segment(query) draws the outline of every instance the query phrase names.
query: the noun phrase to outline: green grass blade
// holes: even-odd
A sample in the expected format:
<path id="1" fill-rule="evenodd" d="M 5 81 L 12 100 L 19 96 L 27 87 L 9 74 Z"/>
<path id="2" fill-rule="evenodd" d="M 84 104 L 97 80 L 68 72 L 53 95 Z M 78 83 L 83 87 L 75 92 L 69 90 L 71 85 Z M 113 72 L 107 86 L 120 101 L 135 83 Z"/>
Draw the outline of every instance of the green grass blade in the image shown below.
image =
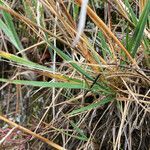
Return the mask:
<path id="1" fill-rule="evenodd" d="M 12 17 L 11 16 L 11 15 L 5 12 L 3 12 L 3 16 L 5 23 L 9 29 L 12 34 L 14 39 L 15 39 L 15 45 L 18 50 L 19 51 L 23 49 L 23 47 L 19 38 L 15 29 L 15 28 Z"/>
<path id="2" fill-rule="evenodd" d="M 22 2 L 24 9 L 25 12 L 27 17 L 28 18 L 34 22 L 36 22 L 35 17 L 33 13 L 33 9 L 32 11 L 31 8 L 36 5 L 31 6 L 27 3 L 30 3 L 24 0 L 22 0 Z M 32 0 L 31 3 L 35 2 Z"/>
<path id="3" fill-rule="evenodd" d="M 49 68 L 38 64 L 30 61 L 24 58 L 19 57 L 9 53 L 3 52 L 5 51 L 0 51 L 0 56 L 7 59 L 12 61 L 20 65 L 22 65 L 31 69 L 38 69 L 38 70 L 51 72 L 53 71 Z"/>
<path id="4" fill-rule="evenodd" d="M 9 53 L 3 52 L 5 51 L 0 51 L 0 56 L 7 59 L 12 61 L 18 64 L 19 65 L 21 65 L 31 69 L 34 69 L 46 72 L 53 73 L 52 69 L 42 65 L 40 65 L 36 63 L 30 61 L 24 58 L 19 57 Z M 76 82 L 80 83 L 82 82 L 81 80 L 72 78 L 62 74 L 61 77 L 62 79 L 66 79 L 68 81 L 72 82 Z"/>
<path id="5" fill-rule="evenodd" d="M 129 47 L 129 26 L 127 26 L 127 27 L 126 31 L 127 29 L 126 36 L 126 48 L 128 51 Z"/>
<path id="6" fill-rule="evenodd" d="M 97 82 L 91 89 L 91 91 L 95 92 L 99 92 L 97 93 L 102 92 L 102 94 L 106 94 L 107 95 L 112 93 L 112 90 L 107 86 L 108 85 L 103 83 Z"/>
<path id="7" fill-rule="evenodd" d="M 84 137 L 80 136 L 73 135 L 68 133 L 69 132 L 65 132 L 63 129 L 59 129 L 55 128 L 55 130 L 66 135 L 70 137 L 75 138 L 82 141 L 88 141 L 88 139 Z"/>
<path id="8" fill-rule="evenodd" d="M 86 72 L 75 62 L 72 62 L 74 61 L 70 58 L 72 57 L 70 57 L 64 53 L 64 52 L 60 50 L 56 47 L 55 47 L 50 43 L 48 43 L 52 50 L 53 48 L 57 53 L 58 55 L 71 64 L 74 68 L 88 79 L 94 82 L 96 80 L 92 77 Z M 99 83 L 101 82 L 98 82 L 94 83 L 98 85 L 98 87 L 96 91 L 99 89 L 100 89 L 105 92 L 108 93 L 109 92 L 107 87 L 105 87 L 103 82 Z M 93 88 L 92 88 L 93 90 L 95 89 Z"/>
<path id="9" fill-rule="evenodd" d="M 96 108 L 101 106 L 113 100 L 113 97 L 107 97 L 103 99 L 98 102 L 91 104 L 87 106 L 83 107 L 79 109 L 77 109 L 75 110 L 70 113 L 69 112 L 69 116 L 75 115 L 79 115 L 77 114 L 82 113 L 86 111 L 89 111 Z"/>
<path id="10" fill-rule="evenodd" d="M 19 49 L 18 44 L 17 44 L 15 39 L 14 36 L 10 30 L 2 20 L 0 18 L 0 29 L 3 30 L 3 31 L 7 36 L 10 40 L 13 45 L 18 49 Z"/>
<path id="11" fill-rule="evenodd" d="M 49 82 L 35 81 L 19 80 L 12 80 L 0 78 L 0 82 L 4 82 L 13 84 L 18 85 L 26 85 L 38 87 L 49 88 L 54 88 L 52 87 L 59 88 L 74 89 L 88 89 L 88 87 L 83 83 L 79 83 L 81 84 L 77 83 L 73 83 L 67 82 L 66 83 L 62 82 Z"/>
<path id="12" fill-rule="evenodd" d="M 76 20 L 77 20 L 77 19 L 79 12 L 79 6 L 75 4 L 74 3 L 73 15 L 73 19 Z"/>
<path id="13" fill-rule="evenodd" d="M 129 49 L 133 57 L 135 57 L 135 55 L 140 44 L 143 36 L 145 25 L 146 27 L 146 23 L 148 19 L 148 17 L 150 10 L 150 0 L 148 0 L 147 5 L 146 4 L 145 8 L 142 13 L 140 17 L 139 21 L 136 26 L 135 31 L 132 38 L 130 43 L 129 45 Z"/>
<path id="14" fill-rule="evenodd" d="M 70 123 L 72 126 L 76 131 L 77 132 L 82 136 L 79 136 L 87 141 L 88 139 L 79 127 L 72 121 L 70 121 Z"/>
<path id="15" fill-rule="evenodd" d="M 51 48 L 52 49 L 56 51 L 58 55 L 66 61 L 70 63 L 76 70 L 89 79 L 89 80 L 94 81 L 94 78 L 92 77 L 86 72 L 78 65 L 77 64 L 76 62 L 72 60 L 72 58 L 67 55 L 62 51 L 56 47 L 54 46 L 49 42 L 48 43 Z"/>
<path id="16" fill-rule="evenodd" d="M 132 9 L 132 8 L 129 3 L 128 0 L 125 0 L 125 4 L 127 7 L 129 11 L 129 13 L 128 11 L 129 15 L 131 18 L 135 26 L 137 23 L 137 18 L 135 14 Z"/>
<path id="17" fill-rule="evenodd" d="M 19 38 L 16 31 L 13 21 L 13 19 L 10 14 L 4 11 L 2 11 L 3 20 L 4 20 L 3 22 L 1 18 L 0 21 L 0 29 L 4 30 L 3 31 L 7 36 L 11 42 L 17 49 L 19 51 L 23 49 L 23 47 Z M 2 1 L 1 0 L 0 5 L 4 5 Z"/>
<path id="18" fill-rule="evenodd" d="M 109 47 L 108 47 L 104 36 L 102 32 L 100 31 L 98 31 L 98 38 L 100 39 L 101 43 L 102 52 L 105 59 L 106 57 L 107 54 L 111 55 L 111 53 Z"/>
<path id="19" fill-rule="evenodd" d="M 145 52 L 144 50 L 145 58 L 146 67 L 147 65 L 149 69 L 150 67 L 150 57 L 149 59 L 150 53 L 150 42 L 145 36 L 144 39 L 144 44 L 145 50 L 144 48 Z"/>

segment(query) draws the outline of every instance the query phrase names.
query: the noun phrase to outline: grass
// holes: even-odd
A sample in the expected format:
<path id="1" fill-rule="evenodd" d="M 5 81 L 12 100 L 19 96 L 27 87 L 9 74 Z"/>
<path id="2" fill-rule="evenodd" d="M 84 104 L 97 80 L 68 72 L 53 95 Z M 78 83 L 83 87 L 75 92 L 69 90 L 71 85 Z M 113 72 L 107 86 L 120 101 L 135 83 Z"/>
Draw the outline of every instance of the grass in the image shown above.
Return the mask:
<path id="1" fill-rule="evenodd" d="M 0 73 L 0 88 L 1 92 L 0 103 L 0 134 L 0 148 L 7 149 L 12 145 L 10 149 L 52 149 L 66 149 L 70 150 L 75 149 L 93 150 L 102 149 L 144 149 L 148 150 L 150 147 L 149 139 L 150 121 L 149 117 L 150 107 L 150 77 L 149 79 L 150 72 L 149 68 L 150 64 L 149 58 L 150 36 L 149 30 L 150 24 L 149 20 L 150 8 L 150 0 L 144 0 L 134 1 L 130 0 L 120 1 L 116 0 L 112 1 L 88 1 L 86 23 L 82 22 L 79 16 L 82 4 L 82 0 L 68 1 L 61 1 L 57 2 L 53 0 L 31 1 L 26 0 L 20 1 L 5 1 L 1 0 L 0 5 L 1 16 L 0 21 L 1 36 L 0 61 L 1 66 Z M 19 138 L 21 142 L 18 144 Z"/>

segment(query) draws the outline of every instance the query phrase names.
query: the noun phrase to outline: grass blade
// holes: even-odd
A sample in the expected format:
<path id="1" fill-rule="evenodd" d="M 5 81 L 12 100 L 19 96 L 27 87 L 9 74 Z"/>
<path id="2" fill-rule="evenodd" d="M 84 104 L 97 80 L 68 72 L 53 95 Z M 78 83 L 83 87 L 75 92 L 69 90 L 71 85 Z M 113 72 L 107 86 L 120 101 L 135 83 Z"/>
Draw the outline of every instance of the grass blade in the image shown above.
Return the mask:
<path id="1" fill-rule="evenodd" d="M 38 87 L 49 88 L 54 88 L 52 87 L 59 88 L 74 89 L 88 89 L 88 87 L 83 83 L 79 83 L 81 84 L 77 83 L 75 83 L 65 82 L 67 83 L 63 82 L 48 82 L 36 81 L 20 80 L 13 80 L 0 78 L 0 82 L 5 82 L 18 85 L 26 85 Z"/>
<path id="2" fill-rule="evenodd" d="M 23 47 L 19 38 L 16 31 L 13 21 L 13 19 L 10 14 L 4 11 L 2 11 L 2 15 L 4 20 L 4 23 L 1 18 L 0 20 L 0 27 L 7 36 L 11 42 L 17 49 L 19 51 L 23 49 Z M 1 6 L 4 5 L 1 1 L 0 4 Z M 25 58 L 25 55 L 24 56 Z"/>
<path id="3" fill-rule="evenodd" d="M 78 65 L 76 64 L 78 63 L 73 62 L 73 60 L 67 55 L 62 51 L 56 47 L 55 47 L 50 43 L 48 43 L 50 47 L 56 51 L 58 55 L 71 64 L 72 66 L 73 67 L 79 72 L 83 75 L 88 79 L 94 82 L 96 80 L 92 77 Z M 98 88 L 96 89 L 101 89 L 103 91 L 107 93 L 109 92 L 107 88 L 107 87 L 104 86 L 103 81 L 101 83 L 99 82 L 94 83 L 98 85 Z M 95 89 L 97 88 L 93 88 L 93 90 Z"/>
<path id="4" fill-rule="evenodd" d="M 150 0 L 148 0 L 144 10 L 143 11 L 140 17 L 139 22 L 138 22 L 136 27 L 135 30 L 134 34 L 129 45 L 129 50 L 130 50 L 133 57 L 135 57 L 135 55 L 140 44 L 142 39 L 143 35 L 147 20 L 148 20 L 148 16 L 150 11 Z"/>
<path id="5" fill-rule="evenodd" d="M 16 47 L 19 51 L 23 49 L 23 47 L 19 38 L 15 29 L 14 22 L 13 24 L 13 19 L 10 14 L 6 13 L 8 12 L 3 12 L 3 17 L 7 26 L 8 30 L 9 29 L 13 36 L 15 40 Z"/>
<path id="6" fill-rule="evenodd" d="M 130 5 L 128 1 L 129 0 L 125 0 L 125 4 L 127 7 L 129 12 L 128 12 L 130 17 L 131 17 L 132 20 L 135 26 L 137 23 L 137 18 Z"/>
<path id="7" fill-rule="evenodd" d="M 16 56 L 12 54 L 8 53 L 5 52 L 0 50 L 0 56 L 9 60 L 13 61 L 18 64 L 21 65 L 25 66 L 32 69 L 37 69 L 43 71 L 48 71 L 48 72 L 52 71 L 50 68 L 46 67 L 30 61 L 26 59 Z"/>
<path id="8" fill-rule="evenodd" d="M 86 141 L 88 140 L 88 139 L 79 127 L 72 121 L 70 121 L 70 123 L 72 126 L 76 131 L 77 132 L 82 136 L 80 137 Z"/>
<path id="9" fill-rule="evenodd" d="M 49 46 L 54 50 L 56 51 L 58 55 L 66 61 L 70 63 L 73 67 L 74 68 L 83 75 L 89 79 L 89 80 L 94 81 L 94 78 L 92 77 L 86 72 L 78 65 L 77 66 L 77 62 L 76 64 L 72 59 L 72 58 L 67 55 L 62 51 L 56 47 L 54 46 L 49 42 L 48 41 Z"/>
<path id="10" fill-rule="evenodd" d="M 113 98 L 111 97 L 107 97 L 103 99 L 98 102 L 92 104 L 81 108 L 79 109 L 77 109 L 73 111 L 70 113 L 69 112 L 69 116 L 75 115 L 79 115 L 77 114 L 82 113 L 86 111 L 89 111 L 96 108 L 101 106 L 113 100 Z"/>
<path id="11" fill-rule="evenodd" d="M 78 83 L 76 82 L 80 83 L 81 81 L 82 80 L 72 78 L 62 74 L 56 73 L 54 75 L 52 69 L 42 65 L 40 65 L 36 63 L 30 61 L 24 58 L 19 57 L 9 53 L 3 52 L 5 51 L 0 51 L 0 56 L 7 59 L 12 61 L 18 64 L 26 67 L 32 69 L 34 69 L 39 70 L 44 72 L 42 73 L 43 75 L 53 77 L 58 79 L 62 81 L 62 80 L 64 81 L 68 81 Z"/>

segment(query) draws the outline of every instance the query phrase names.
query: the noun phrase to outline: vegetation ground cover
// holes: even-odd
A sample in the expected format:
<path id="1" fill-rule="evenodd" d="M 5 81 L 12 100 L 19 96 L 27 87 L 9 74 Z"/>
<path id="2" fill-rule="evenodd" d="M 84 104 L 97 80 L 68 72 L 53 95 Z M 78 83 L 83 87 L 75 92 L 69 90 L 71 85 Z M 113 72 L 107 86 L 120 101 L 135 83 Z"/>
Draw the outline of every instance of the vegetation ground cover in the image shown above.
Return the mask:
<path id="1" fill-rule="evenodd" d="M 56 149 L 79 150 L 119 149 L 140 150 L 149 150 L 150 146 L 150 119 L 149 115 L 150 109 L 150 15 L 150 0 L 89 0 L 86 10 L 86 21 L 77 42 L 74 42 L 78 34 L 79 24 L 83 7 L 82 0 L 31 0 L 33 1 L 25 0 L 1 0 L 0 3 L 0 99 L 0 149 L 9 149 L 16 150 L 31 149 L 47 150 Z"/>

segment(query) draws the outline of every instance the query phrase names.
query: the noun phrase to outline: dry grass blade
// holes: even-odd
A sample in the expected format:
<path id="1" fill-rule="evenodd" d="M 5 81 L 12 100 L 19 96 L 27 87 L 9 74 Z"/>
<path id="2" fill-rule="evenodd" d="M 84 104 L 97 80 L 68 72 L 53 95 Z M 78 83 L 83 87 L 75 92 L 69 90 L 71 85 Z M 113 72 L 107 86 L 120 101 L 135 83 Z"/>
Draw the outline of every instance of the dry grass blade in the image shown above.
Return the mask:
<path id="1" fill-rule="evenodd" d="M 139 0 L 139 4 L 140 14 L 141 14 L 144 8 L 148 1 L 149 0 Z"/>
<path id="2" fill-rule="evenodd" d="M 26 128 L 15 123 L 6 118 L 7 117 L 0 116 L 0 120 L 2 120 L 7 123 L 11 125 L 12 126 L 13 126 L 22 131 L 33 136 L 42 141 L 45 143 L 46 143 L 56 149 L 60 150 L 64 150 L 66 149 L 57 144 L 51 141 L 46 138 L 45 138 L 42 136 L 31 131 L 32 130 L 26 129 Z"/>
<path id="3" fill-rule="evenodd" d="M 2 144 L 7 138 L 16 128 L 17 127 L 13 127 L 5 136 L 6 137 L 3 137 L 0 141 L 0 145 L 2 145 Z"/>
<path id="4" fill-rule="evenodd" d="M 116 2 L 119 8 L 120 13 L 121 13 L 124 18 L 129 19 L 127 14 L 126 13 L 125 9 L 124 11 L 124 6 L 122 1 L 120 0 L 114 0 L 115 4 Z"/>

